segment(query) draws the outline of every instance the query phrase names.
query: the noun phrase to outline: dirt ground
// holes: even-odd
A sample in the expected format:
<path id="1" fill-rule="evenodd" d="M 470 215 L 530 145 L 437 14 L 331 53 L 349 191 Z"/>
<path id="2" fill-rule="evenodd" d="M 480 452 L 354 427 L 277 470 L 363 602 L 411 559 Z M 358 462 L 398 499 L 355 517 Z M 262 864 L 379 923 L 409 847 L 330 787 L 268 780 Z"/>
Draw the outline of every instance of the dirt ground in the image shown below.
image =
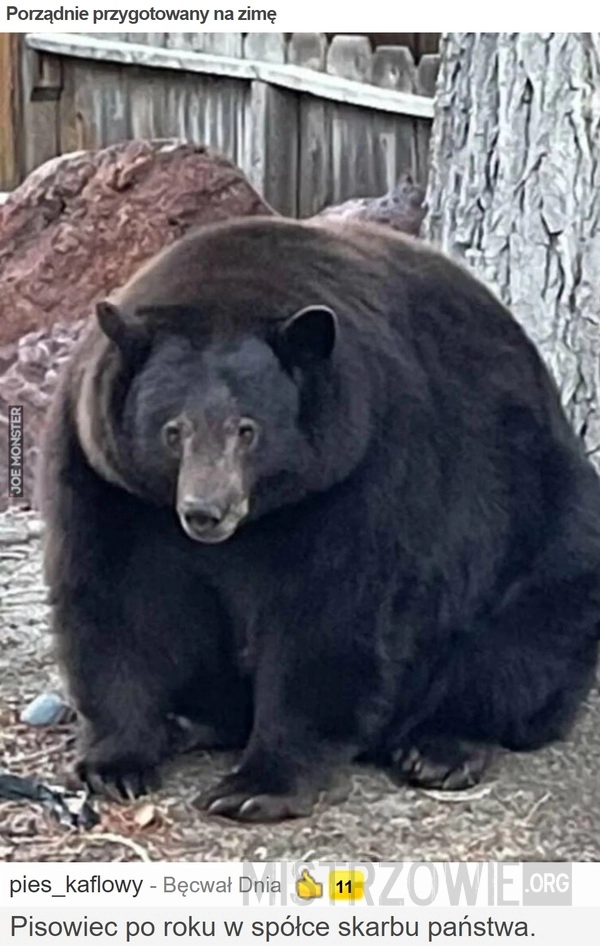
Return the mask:
<path id="1" fill-rule="evenodd" d="M 356 768 L 347 773 L 352 785 L 348 800 L 336 806 L 324 805 L 310 818 L 272 826 L 242 826 L 203 814 L 194 807 L 194 798 L 228 768 L 233 758 L 219 753 L 195 752 L 179 759 L 165 774 L 163 789 L 149 799 L 132 804 L 99 803 L 100 823 L 89 831 L 79 832 L 61 827 L 33 806 L 0 801 L 0 860 L 19 861 L 250 860 L 518 860 L 600 860 L 600 695 L 597 689 L 591 696 L 569 741 L 532 754 L 505 754 L 496 761 L 482 785 L 465 793 L 447 794 L 399 789 L 381 772 Z M 58 685 L 48 646 L 48 616 L 41 573 L 39 525 L 33 513 L 9 512 L 0 517 L 0 765 L 17 774 L 35 776 L 49 783 L 65 783 L 72 754 L 72 725 L 36 728 L 19 723 L 19 713 L 35 695 Z"/>

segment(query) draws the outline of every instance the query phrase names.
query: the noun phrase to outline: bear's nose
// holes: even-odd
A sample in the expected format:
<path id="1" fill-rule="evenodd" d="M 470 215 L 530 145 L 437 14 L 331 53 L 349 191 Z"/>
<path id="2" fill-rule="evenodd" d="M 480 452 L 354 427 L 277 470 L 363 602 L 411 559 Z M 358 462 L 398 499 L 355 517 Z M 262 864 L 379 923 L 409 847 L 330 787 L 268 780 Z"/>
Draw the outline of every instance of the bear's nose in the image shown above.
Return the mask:
<path id="1" fill-rule="evenodd" d="M 181 514 L 190 530 L 196 533 L 205 533 L 217 527 L 221 522 L 224 517 L 224 510 L 214 503 L 198 501 L 187 501 L 182 504 Z"/>

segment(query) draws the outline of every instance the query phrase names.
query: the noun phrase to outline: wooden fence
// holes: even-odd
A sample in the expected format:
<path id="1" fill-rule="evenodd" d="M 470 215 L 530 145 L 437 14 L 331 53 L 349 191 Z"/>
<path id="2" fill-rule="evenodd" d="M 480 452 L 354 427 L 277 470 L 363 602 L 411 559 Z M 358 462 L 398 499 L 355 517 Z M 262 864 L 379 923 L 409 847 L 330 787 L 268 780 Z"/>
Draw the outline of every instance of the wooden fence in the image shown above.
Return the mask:
<path id="1" fill-rule="evenodd" d="M 10 187 L 43 161 L 66 152 L 99 147 L 134 137 L 182 138 L 214 146 L 240 166 L 269 203 L 282 213 L 303 217 L 348 198 L 386 193 L 407 169 L 421 182 L 426 180 L 429 138 L 438 55 L 425 53 L 416 64 L 408 46 L 375 45 L 365 36 L 258 33 L 137 33 L 121 34 L 22 34 L 18 75 L 14 76 L 15 41 L 10 34 L 0 35 L 0 87 L 3 47 L 5 64 L 12 57 L 12 90 L 0 92 L 0 121 L 3 108 L 12 120 L 13 140 L 0 144 L 0 189 Z"/>

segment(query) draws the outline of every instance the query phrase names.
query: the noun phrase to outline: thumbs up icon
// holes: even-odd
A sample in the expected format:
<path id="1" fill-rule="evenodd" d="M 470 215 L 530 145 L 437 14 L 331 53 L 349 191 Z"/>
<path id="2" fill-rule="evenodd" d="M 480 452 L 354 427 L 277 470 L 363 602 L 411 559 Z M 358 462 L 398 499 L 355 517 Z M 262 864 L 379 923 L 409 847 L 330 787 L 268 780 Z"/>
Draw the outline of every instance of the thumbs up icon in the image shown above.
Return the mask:
<path id="1" fill-rule="evenodd" d="M 309 873 L 307 869 L 303 869 L 301 876 L 296 880 L 296 893 L 300 899 L 308 900 L 323 897 L 323 885 L 315 881 Z"/>

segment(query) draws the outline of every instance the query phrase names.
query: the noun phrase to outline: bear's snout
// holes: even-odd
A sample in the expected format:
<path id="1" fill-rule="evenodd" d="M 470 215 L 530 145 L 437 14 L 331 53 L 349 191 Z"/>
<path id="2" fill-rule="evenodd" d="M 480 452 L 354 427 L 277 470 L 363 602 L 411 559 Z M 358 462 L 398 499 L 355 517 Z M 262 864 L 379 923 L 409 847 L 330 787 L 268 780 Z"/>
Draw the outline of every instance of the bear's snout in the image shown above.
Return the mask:
<path id="1" fill-rule="evenodd" d="M 181 513 L 189 529 L 195 532 L 202 533 L 216 528 L 221 522 L 225 515 L 225 509 L 214 503 L 209 503 L 201 501 L 197 502 L 192 502 L 183 509 Z"/>
<path id="2" fill-rule="evenodd" d="M 187 535 L 193 540 L 212 544 L 224 541 L 234 533 L 242 519 L 247 515 L 249 502 L 245 499 L 238 503 L 224 498 L 220 500 L 214 499 L 205 499 L 185 498 L 178 503 L 178 514 L 183 528 Z"/>

